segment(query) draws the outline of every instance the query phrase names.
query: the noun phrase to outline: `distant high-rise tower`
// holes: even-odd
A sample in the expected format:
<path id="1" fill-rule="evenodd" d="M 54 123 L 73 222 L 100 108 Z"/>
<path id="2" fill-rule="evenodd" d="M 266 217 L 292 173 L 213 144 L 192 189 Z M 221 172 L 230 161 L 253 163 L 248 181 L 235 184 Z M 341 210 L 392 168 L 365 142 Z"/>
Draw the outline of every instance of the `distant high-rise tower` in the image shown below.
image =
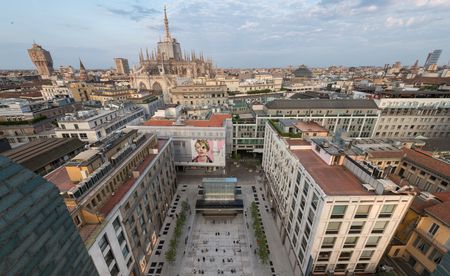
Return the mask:
<path id="1" fill-rule="evenodd" d="M 86 70 L 80 58 L 80 63 L 79 76 L 79 80 L 83 81 L 87 81 L 88 79 L 87 71 Z"/>
<path id="2" fill-rule="evenodd" d="M 0 156 L 0 230 L 0 275 L 99 275 L 91 259 L 64 202 L 57 189 L 54 185 L 22 166 L 15 163 L 6 157 Z"/>
<path id="3" fill-rule="evenodd" d="M 124 58 L 115 58 L 116 69 L 118 74 L 123 75 L 128 75 L 130 72 L 128 60 Z"/>
<path id="4" fill-rule="evenodd" d="M 49 51 L 48 51 L 44 49 L 39 45 L 35 43 L 33 43 L 32 48 L 27 50 L 30 58 L 36 67 L 38 71 L 38 74 L 42 76 L 43 78 L 47 78 L 51 76 L 54 70 L 53 67 L 53 61 Z"/>
<path id="5" fill-rule="evenodd" d="M 437 64 L 437 63 L 442 52 L 442 50 L 441 49 L 437 49 L 432 52 L 431 51 L 428 55 L 425 63 L 424 66 L 426 68 L 432 64 Z"/>

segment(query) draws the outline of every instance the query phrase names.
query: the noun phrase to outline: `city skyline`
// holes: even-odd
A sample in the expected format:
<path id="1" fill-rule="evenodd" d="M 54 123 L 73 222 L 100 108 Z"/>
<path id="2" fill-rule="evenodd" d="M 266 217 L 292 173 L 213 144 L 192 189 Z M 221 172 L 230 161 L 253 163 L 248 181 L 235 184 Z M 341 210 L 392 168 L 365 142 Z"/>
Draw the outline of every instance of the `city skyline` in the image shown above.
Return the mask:
<path id="1" fill-rule="evenodd" d="M 189 2 L 175 1 L 157 1 L 150 3 L 142 1 L 130 1 L 126 3 L 100 1 L 63 4 L 56 2 L 46 2 L 44 11 L 41 3 L 33 2 L 24 7 L 23 3 L 10 3 L 3 10 L 0 34 L 4 39 L 0 44 L 0 69 L 34 69 L 26 51 L 34 41 L 52 54 L 56 69 L 61 65 L 78 67 L 78 58 L 82 59 L 87 69 L 114 68 L 114 58 L 120 56 L 130 60 L 130 67 L 138 64 L 138 49 L 152 49 L 164 34 L 163 17 L 163 8 L 166 3 L 173 36 L 182 43 L 184 50 L 198 49 L 212 58 L 216 66 L 225 68 L 280 67 L 303 64 L 314 67 L 337 65 L 351 66 L 368 65 L 380 66 L 398 61 L 405 65 L 412 65 L 418 58 L 420 66 L 424 63 L 428 53 L 435 49 L 443 49 L 438 65 L 447 65 L 450 55 L 446 48 L 450 41 L 450 36 L 445 35 L 450 20 L 444 16 L 450 11 L 450 3 L 443 1 L 403 1 L 399 3 L 392 1 L 290 1 L 274 4 L 267 1 L 252 1 L 244 3 L 230 0 L 217 3 L 198 0 Z"/>

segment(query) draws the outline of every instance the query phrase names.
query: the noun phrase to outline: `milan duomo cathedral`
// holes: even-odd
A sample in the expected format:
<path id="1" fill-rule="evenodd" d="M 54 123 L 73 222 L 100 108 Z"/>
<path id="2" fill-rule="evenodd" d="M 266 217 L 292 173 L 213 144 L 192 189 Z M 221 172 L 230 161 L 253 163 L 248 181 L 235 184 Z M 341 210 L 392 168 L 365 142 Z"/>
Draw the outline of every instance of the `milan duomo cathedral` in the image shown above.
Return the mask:
<path id="1" fill-rule="evenodd" d="M 131 74 L 131 83 L 134 88 L 152 90 L 163 93 L 164 100 L 167 104 L 169 101 L 169 90 L 184 80 L 189 79 L 202 77 L 209 78 L 214 77 L 214 73 L 212 59 L 205 59 L 202 53 L 198 55 L 194 52 L 182 54 L 180 43 L 170 34 L 166 8 L 164 8 L 164 14 L 165 36 L 163 40 L 158 42 L 156 51 L 152 51 L 150 55 L 147 49 L 145 56 L 141 49 L 139 56 L 139 66 Z"/>

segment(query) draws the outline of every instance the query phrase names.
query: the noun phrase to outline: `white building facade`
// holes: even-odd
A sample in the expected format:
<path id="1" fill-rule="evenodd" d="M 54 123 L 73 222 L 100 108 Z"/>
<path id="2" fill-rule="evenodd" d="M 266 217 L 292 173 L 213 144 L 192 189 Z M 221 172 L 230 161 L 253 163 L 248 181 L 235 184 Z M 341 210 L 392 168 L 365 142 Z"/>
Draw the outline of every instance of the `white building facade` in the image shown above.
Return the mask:
<path id="1" fill-rule="evenodd" d="M 58 120 L 58 127 L 55 131 L 56 137 L 63 138 L 79 138 L 80 140 L 92 143 L 103 140 L 105 138 L 114 131 L 119 130 L 129 124 L 137 124 L 143 121 L 144 115 L 144 109 L 137 107 L 131 107 L 129 108 L 125 108 L 114 110 L 88 110 L 80 111 L 75 114 L 64 116 Z"/>
<path id="2" fill-rule="evenodd" d="M 413 98 L 409 99 L 381 99 L 376 101 L 378 106 L 381 110 L 381 114 L 372 137 L 381 138 L 388 138 L 393 137 L 398 138 L 402 137 L 407 138 L 414 138 L 418 136 L 423 136 L 428 138 L 445 137 L 450 137 L 450 99 L 446 98 Z"/>
<path id="3" fill-rule="evenodd" d="M 267 124 L 265 132 L 265 140 L 262 166 L 266 175 L 265 186 L 268 200 L 271 204 L 275 220 L 283 243 L 289 254 L 289 258 L 295 275 L 323 274 L 328 273 L 340 274 L 353 273 L 374 273 L 379 262 L 397 227 L 408 209 L 413 197 L 407 193 L 398 193 L 394 184 L 383 179 L 373 179 L 354 161 L 344 156 L 334 156 L 329 154 L 319 145 L 288 141 L 281 137 L 273 127 Z"/>

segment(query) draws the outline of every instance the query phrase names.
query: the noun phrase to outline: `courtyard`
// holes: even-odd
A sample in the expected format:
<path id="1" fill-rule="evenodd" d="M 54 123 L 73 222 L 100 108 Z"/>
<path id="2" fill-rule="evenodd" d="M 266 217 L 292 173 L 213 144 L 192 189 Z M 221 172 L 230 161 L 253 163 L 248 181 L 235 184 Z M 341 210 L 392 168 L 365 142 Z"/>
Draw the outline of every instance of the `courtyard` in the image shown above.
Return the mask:
<path id="1" fill-rule="evenodd" d="M 244 166 L 229 165 L 227 176 L 233 176 L 238 178 L 237 186 L 244 203 L 244 208 L 241 213 L 233 215 L 227 214 L 219 215 L 195 213 L 195 203 L 199 196 L 199 186 L 202 182 L 202 178 L 207 176 L 177 175 L 178 188 L 171 207 L 165 220 L 155 248 L 146 269 L 147 275 L 156 276 L 221 275 L 258 276 L 293 275 L 288 259 L 287 253 L 283 246 L 264 196 L 259 173 Z M 259 257 L 256 250 L 258 248 L 252 227 L 250 211 L 251 202 L 256 202 L 258 206 L 263 228 L 267 238 L 269 255 L 268 263 L 263 263 Z M 169 263 L 165 257 L 174 231 L 177 216 L 181 210 L 181 202 L 187 202 L 190 207 L 184 227 L 177 246 L 175 262 Z"/>

